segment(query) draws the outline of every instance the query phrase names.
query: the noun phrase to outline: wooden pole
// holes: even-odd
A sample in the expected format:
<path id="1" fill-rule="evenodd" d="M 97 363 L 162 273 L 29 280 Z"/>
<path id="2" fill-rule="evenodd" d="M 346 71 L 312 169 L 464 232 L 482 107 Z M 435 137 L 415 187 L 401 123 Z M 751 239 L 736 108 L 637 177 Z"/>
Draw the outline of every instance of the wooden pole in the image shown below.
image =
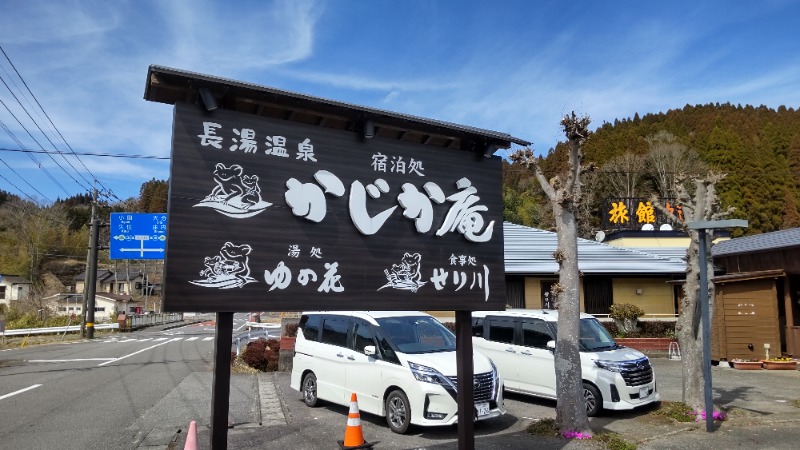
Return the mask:
<path id="1" fill-rule="evenodd" d="M 233 312 L 217 312 L 215 344 L 215 360 L 212 385 L 211 437 L 211 450 L 227 450 L 227 435 L 229 412 L 229 404 L 231 369 L 230 371 L 233 321 Z"/>
<path id="2" fill-rule="evenodd" d="M 473 351 L 471 327 L 471 311 L 456 311 L 456 320 L 457 394 L 458 416 L 458 450 L 471 450 L 475 449 L 474 430 L 474 382 Z"/>

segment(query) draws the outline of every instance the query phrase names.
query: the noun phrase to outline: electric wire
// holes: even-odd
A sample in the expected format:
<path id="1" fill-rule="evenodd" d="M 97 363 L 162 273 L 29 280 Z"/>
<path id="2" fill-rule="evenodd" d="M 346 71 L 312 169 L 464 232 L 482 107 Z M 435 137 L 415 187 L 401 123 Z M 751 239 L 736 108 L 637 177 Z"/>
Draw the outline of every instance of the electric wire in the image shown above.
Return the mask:
<path id="1" fill-rule="evenodd" d="M 32 189 L 38 193 L 41 197 L 50 202 L 50 199 L 30 183 L 26 178 L 21 175 L 12 167 L 4 160 L 1 157 L 0 160 L 5 166 L 9 168 L 10 171 L 16 175 L 26 183 Z M 5 124 L 0 119 L 0 127 L 8 133 L 12 134 Z M 31 198 L 31 196 L 24 192 L 22 193 Z"/>
<path id="2" fill-rule="evenodd" d="M 28 153 L 28 157 L 39 167 L 56 186 L 60 187 L 63 192 L 68 196 L 70 195 L 69 191 L 60 183 L 53 176 L 32 154 Z M 25 131 L 29 131 L 25 127 L 8 107 L 4 101 L 0 98 L 0 102 L 17 122 Z M 3 127 L 9 132 L 11 137 L 20 147 L 21 148 L 25 148 L 17 137 L 7 127 Z M 53 156 L 49 155 L 52 160 Z M 30 135 L 30 132 L 27 133 Z"/>
<path id="3" fill-rule="evenodd" d="M 78 155 L 54 123 L 36 96 L 32 91 L 22 75 L 17 69 L 13 62 L 0 44 L 0 50 L 17 76 L 33 99 L 52 127 L 52 128 L 86 171 L 95 181 L 101 187 L 105 194 L 111 198 L 121 201 L 118 197 L 97 178 L 88 168 L 78 156 Z M 70 165 L 88 184 L 92 184 L 82 176 L 80 172 L 70 163 Z M 18 88 L 12 77 L 8 79 Z M 69 163 L 66 157 L 62 153 L 62 158 Z M 52 145 L 57 149 L 54 143 L 48 138 Z M 46 135 L 40 126 L 39 128 L 41 132 Z"/>
<path id="4" fill-rule="evenodd" d="M 28 117 L 40 131 L 44 134 L 42 129 L 24 106 L 5 81 L 1 75 L 0 80 L 6 87 L 17 102 L 22 108 Z M 46 153 L 55 164 L 77 184 L 83 189 L 91 191 L 91 182 L 88 186 L 82 184 L 66 169 L 55 159 L 51 153 Z M 0 101 L 3 105 L 30 137 L 42 150 L 44 147 L 22 123 L 5 103 L 0 98 Z M 55 147 L 49 137 L 45 133 L 44 137 Z M 71 163 L 68 160 L 67 162 L 77 173 L 78 172 Z M 56 149 L 56 151 L 64 157 L 62 153 Z"/>
<path id="5" fill-rule="evenodd" d="M 144 159 L 167 160 L 171 159 L 171 157 L 167 156 L 145 155 L 131 154 L 98 153 L 92 152 L 76 152 L 77 155 L 85 156 L 102 157 L 124 158 L 135 159 Z M 48 150 L 22 149 L 13 149 L 0 147 L 0 151 L 27 153 L 48 153 Z"/>
<path id="6" fill-rule="evenodd" d="M 17 186 L 10 180 L 0 173 L 0 178 L 1 178 L 7 182 L 25 196 L 29 198 L 32 202 L 37 203 L 38 203 L 38 200 L 34 198 L 26 192 L 21 189 Z M 7 166 L 9 166 L 1 158 L 0 160 Z M 45 198 L 49 203 L 50 201 L 51 200 Z"/>
<path id="7" fill-rule="evenodd" d="M 0 45 L 0 52 L 2 52 L 11 67 L 17 75 L 17 76 L 33 99 L 48 121 L 58 135 L 70 151 L 75 155 L 75 151 L 66 139 L 61 133 L 61 132 L 53 121 L 50 116 L 39 101 L 39 100 L 28 85 L 22 75 L 14 64 L 14 63 L 8 55 L 2 45 Z M 83 162 L 80 158 L 77 158 L 83 168 L 93 177 L 91 178 L 96 178 L 89 169 Z M 102 183 L 97 182 L 105 189 Z M 13 82 L 13 78 L 9 80 Z M 16 86 L 16 82 L 14 85 Z"/>

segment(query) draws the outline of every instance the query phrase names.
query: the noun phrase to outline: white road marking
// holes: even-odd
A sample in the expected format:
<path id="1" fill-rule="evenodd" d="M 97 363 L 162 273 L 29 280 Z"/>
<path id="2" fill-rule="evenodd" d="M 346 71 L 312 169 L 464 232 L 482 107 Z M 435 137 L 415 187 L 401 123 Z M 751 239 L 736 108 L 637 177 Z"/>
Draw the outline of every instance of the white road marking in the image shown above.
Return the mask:
<path id="1" fill-rule="evenodd" d="M 154 338 L 145 338 L 143 339 L 138 340 L 141 342 L 152 340 Z"/>
<path id="2" fill-rule="evenodd" d="M 197 337 L 191 337 L 185 340 L 188 342 L 189 341 L 193 341 L 199 338 Z"/>
<path id="3" fill-rule="evenodd" d="M 137 340 L 133 338 L 129 338 L 127 339 L 126 339 L 118 341 L 118 342 L 123 343 L 134 341 L 136 341 Z"/>
<path id="4" fill-rule="evenodd" d="M 156 344 L 151 346 L 118 358 L 113 359 L 97 365 L 99 366 L 104 366 L 135 355 L 151 349 L 168 343 L 173 341 L 183 339 L 181 338 L 173 338 L 173 339 Z"/>
<path id="5" fill-rule="evenodd" d="M 163 341 L 169 339 L 165 337 L 161 337 L 163 338 L 159 338 L 155 339 L 155 342 Z"/>
<path id="6" fill-rule="evenodd" d="M 82 359 L 63 359 L 41 360 L 27 360 L 28 363 L 51 363 L 70 362 L 93 361 L 107 361 L 115 358 L 84 358 Z"/>
<path id="7" fill-rule="evenodd" d="M 203 338 L 203 341 L 208 341 L 214 339 L 214 338 L 212 335 L 211 337 L 207 337 Z"/>
<path id="8" fill-rule="evenodd" d="M 26 388 L 0 396 L 0 400 L 25 392 L 29 390 L 31 390 L 41 386 L 41 384 L 36 384 Z"/>

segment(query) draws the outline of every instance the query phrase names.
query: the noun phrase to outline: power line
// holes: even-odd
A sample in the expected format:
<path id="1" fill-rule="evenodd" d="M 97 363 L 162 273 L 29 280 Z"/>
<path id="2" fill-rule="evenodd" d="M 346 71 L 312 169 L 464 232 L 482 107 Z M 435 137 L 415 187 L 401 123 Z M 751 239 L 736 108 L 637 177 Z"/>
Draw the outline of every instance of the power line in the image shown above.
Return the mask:
<path id="1" fill-rule="evenodd" d="M 26 192 L 21 189 L 12 182 L 10 180 L 0 173 L 0 178 L 4 179 L 7 182 L 21 193 L 30 199 L 33 203 L 38 203 L 38 200 L 34 198 Z M 9 166 L 1 158 L 0 160 L 7 166 Z M 45 199 L 49 202 L 51 201 L 45 197 Z"/>
<path id="2" fill-rule="evenodd" d="M 40 162 L 34 158 L 32 154 L 28 154 L 29 158 L 44 172 L 51 181 L 59 187 L 69 196 L 70 194 L 50 173 L 46 168 L 42 166 Z M 0 122 L 0 126 L 4 129 L 20 148 L 24 148 L 21 142 L 1 120 Z M 0 98 L 0 102 L 5 106 L 5 102 L 4 104 Z"/>
<path id="3" fill-rule="evenodd" d="M 172 157 L 167 156 L 143 155 L 136 155 L 104 153 L 82 152 L 75 152 L 76 155 L 86 156 L 103 157 L 138 159 L 168 160 Z M 48 153 L 53 153 L 46 150 L 24 149 L 26 148 L 18 149 L 4 148 L 0 147 L 0 151 L 16 152 L 23 153 L 37 153 L 41 154 Z"/>
<path id="4" fill-rule="evenodd" d="M 77 154 L 54 123 L 41 104 L 36 96 L 32 91 L 23 77 L 1 45 L 0 50 L 3 54 L 15 73 L 48 121 L 56 133 L 82 166 L 102 188 L 106 195 L 115 198 L 118 202 L 120 200 L 113 192 L 99 181 L 78 156 Z M 68 162 L 73 169 L 80 175 L 80 173 L 67 159 L 63 154 L 59 151 L 63 159 Z M 54 149 L 58 150 L 55 144 L 48 138 Z M 90 185 L 92 184 L 81 175 L 82 178 Z M 46 136 L 46 133 L 39 127 L 40 131 Z M 9 79 L 13 84 L 13 79 Z M 19 104 L 25 109 L 21 103 Z"/>
<path id="5" fill-rule="evenodd" d="M 2 76 L 0 76 L 0 80 L 6 87 L 28 117 L 50 143 L 72 168 L 80 176 L 88 183 L 88 189 L 91 190 L 91 184 L 74 167 L 55 146 L 48 136 L 47 136 L 16 95 L 7 84 Z M 0 101 L 3 105 L 19 124 L 28 134 L 33 141 L 42 149 L 44 148 L 28 129 L 24 126 L 5 103 L 0 98 Z M 87 186 L 82 184 L 71 174 L 48 152 L 48 156 L 75 182 L 84 189 L 87 189 Z"/>

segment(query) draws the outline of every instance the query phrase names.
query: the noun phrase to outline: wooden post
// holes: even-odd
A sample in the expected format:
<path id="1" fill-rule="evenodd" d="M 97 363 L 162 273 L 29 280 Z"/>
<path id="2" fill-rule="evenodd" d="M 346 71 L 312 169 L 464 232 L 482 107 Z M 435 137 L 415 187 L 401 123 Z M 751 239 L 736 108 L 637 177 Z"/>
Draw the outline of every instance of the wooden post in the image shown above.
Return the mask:
<path id="1" fill-rule="evenodd" d="M 217 312 L 215 344 L 215 360 L 212 385 L 211 436 L 211 450 L 227 450 L 227 435 L 229 412 L 229 403 L 231 370 L 231 355 L 233 320 L 233 312 Z"/>
<path id="2" fill-rule="evenodd" d="M 471 327 L 471 311 L 456 311 L 457 379 L 458 431 L 458 450 L 473 450 L 475 446 L 474 439 L 474 396 L 473 351 Z"/>

